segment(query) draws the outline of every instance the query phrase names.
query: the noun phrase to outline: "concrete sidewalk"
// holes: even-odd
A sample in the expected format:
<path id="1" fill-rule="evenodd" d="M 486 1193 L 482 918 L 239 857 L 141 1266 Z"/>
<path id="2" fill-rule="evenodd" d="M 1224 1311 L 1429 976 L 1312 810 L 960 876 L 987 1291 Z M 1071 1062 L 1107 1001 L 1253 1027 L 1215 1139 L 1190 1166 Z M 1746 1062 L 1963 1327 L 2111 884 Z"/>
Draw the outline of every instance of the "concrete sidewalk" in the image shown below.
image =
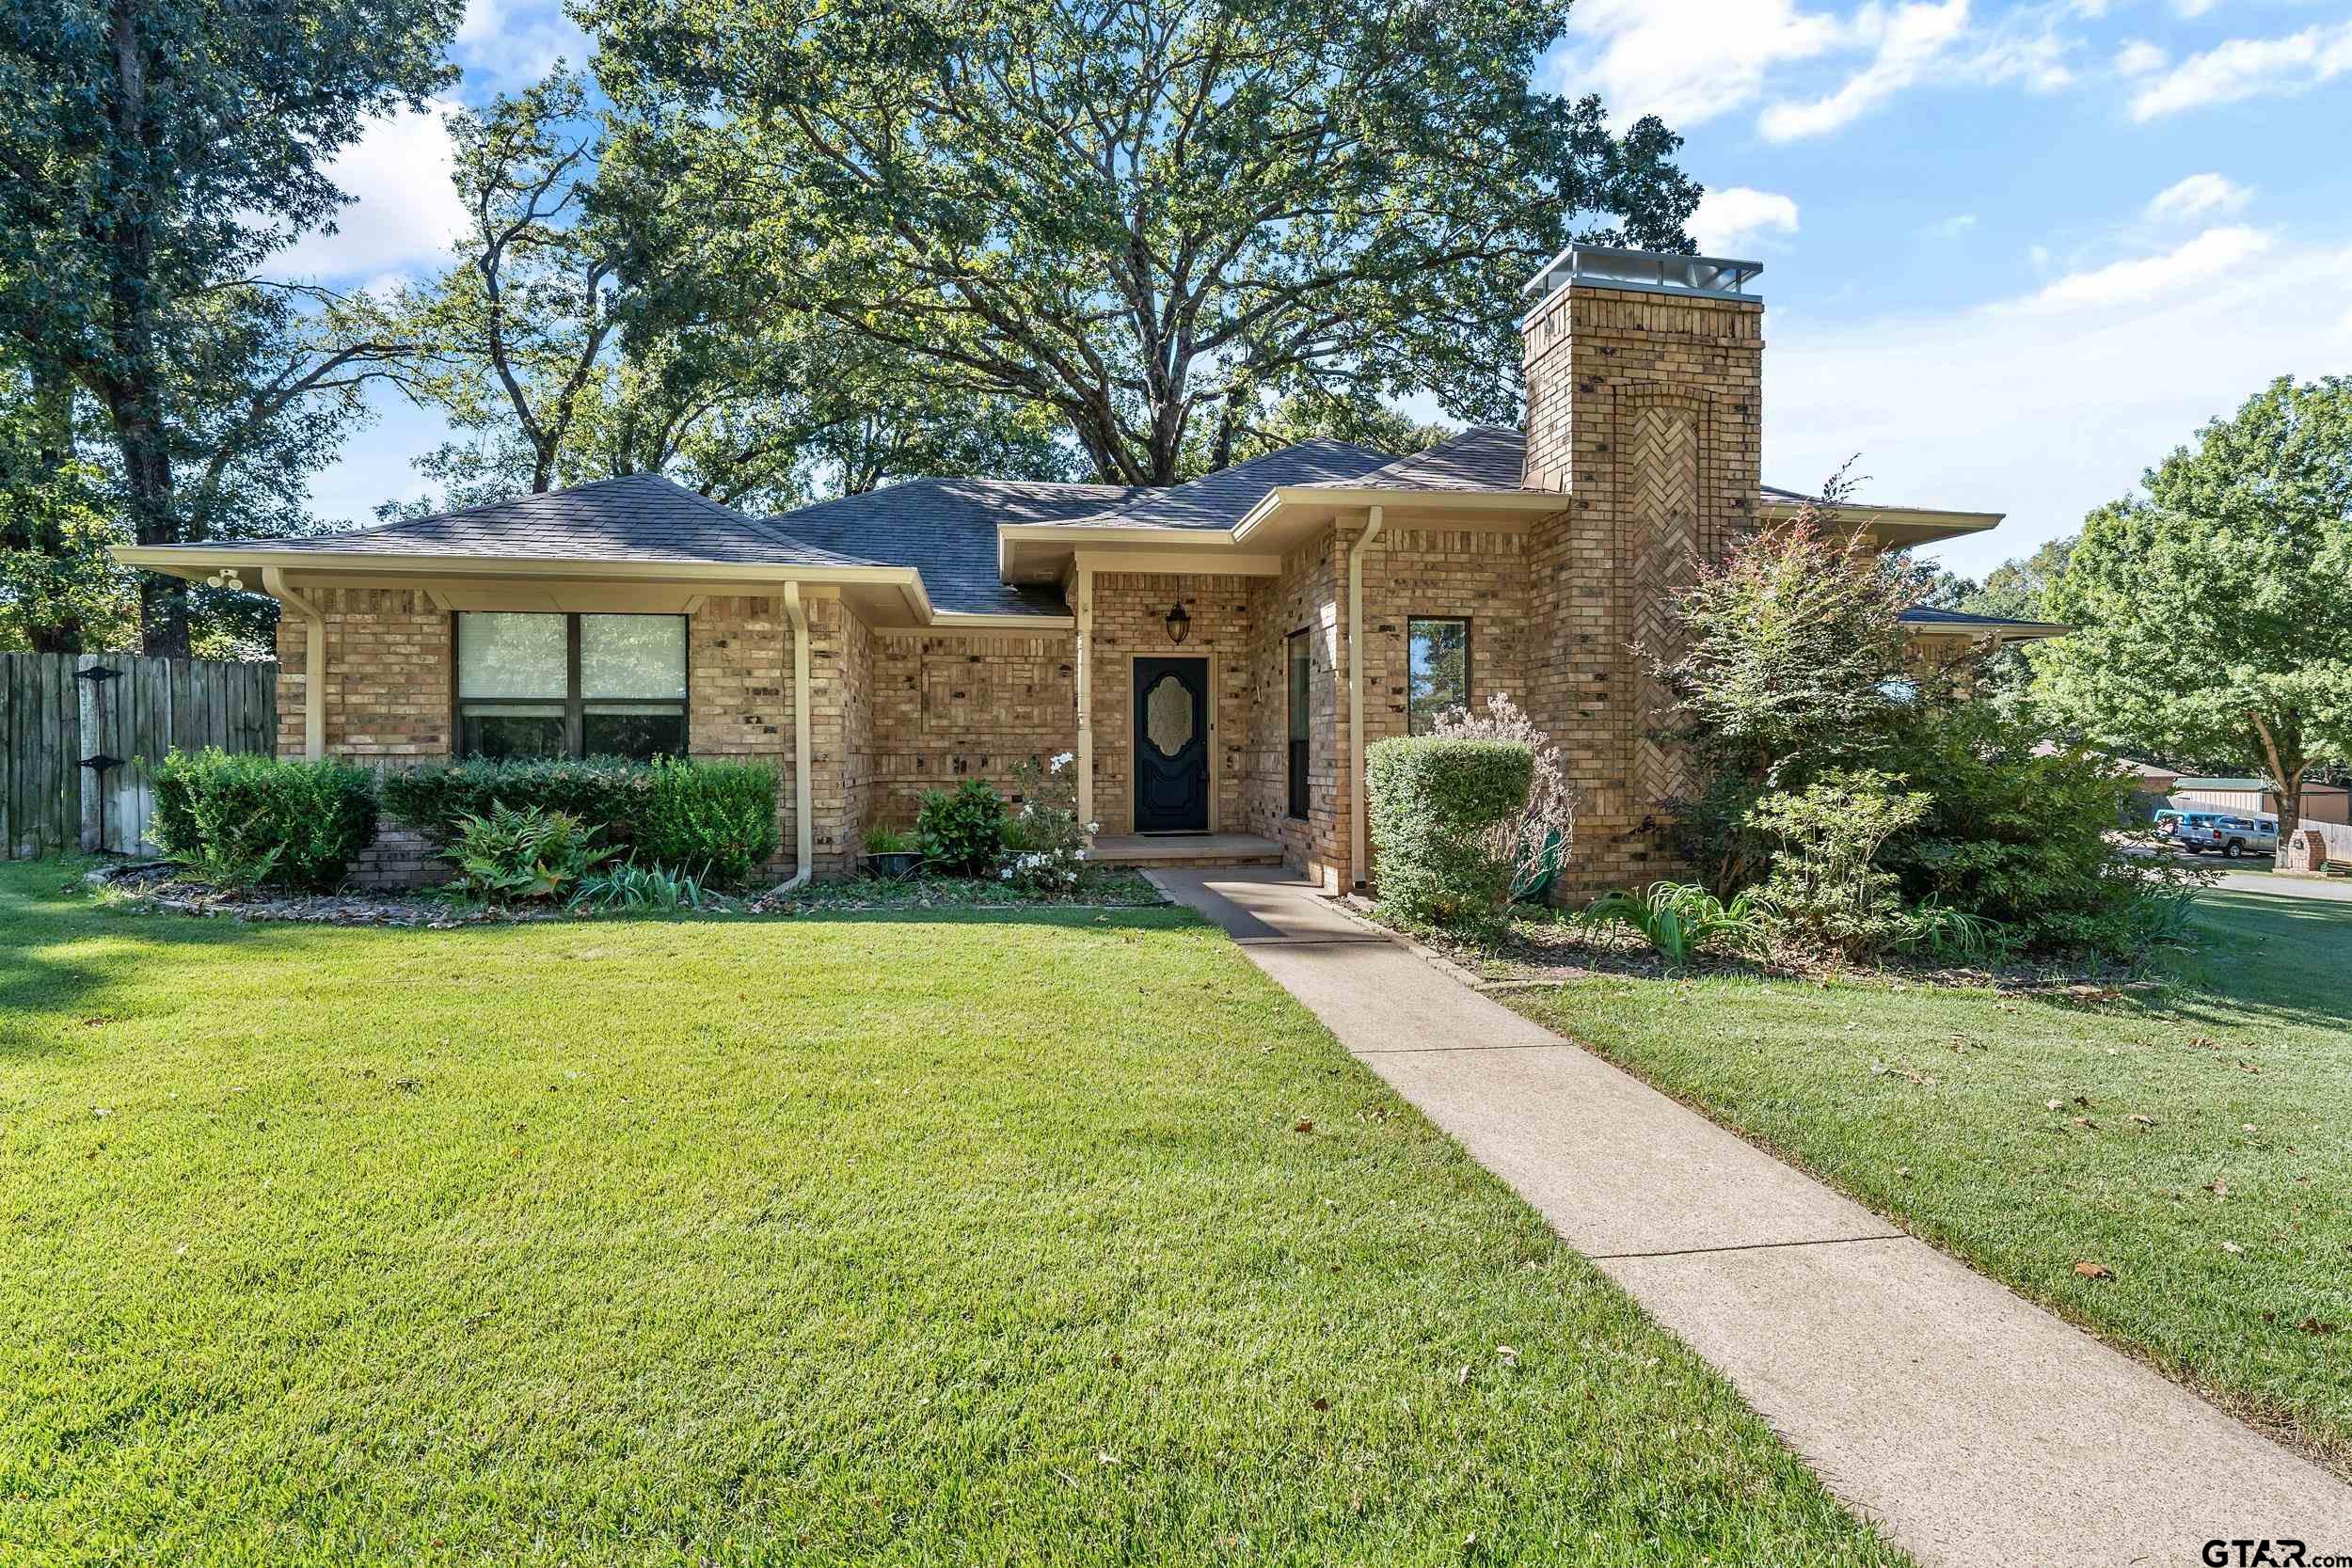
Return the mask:
<path id="1" fill-rule="evenodd" d="M 2352 1553 L 2352 1489 L 2185 1391 L 1606 1063 L 1448 977 L 1277 868 L 1152 871 L 1154 883 L 1232 932 L 1254 962 L 1307 1006 L 1358 1056 L 1542 1212 L 1557 1232 L 1729 1378 L 1834 1491 L 1926 1563 L 2196 1563 L 2212 1538 L 2303 1538 L 2312 1553 Z"/>

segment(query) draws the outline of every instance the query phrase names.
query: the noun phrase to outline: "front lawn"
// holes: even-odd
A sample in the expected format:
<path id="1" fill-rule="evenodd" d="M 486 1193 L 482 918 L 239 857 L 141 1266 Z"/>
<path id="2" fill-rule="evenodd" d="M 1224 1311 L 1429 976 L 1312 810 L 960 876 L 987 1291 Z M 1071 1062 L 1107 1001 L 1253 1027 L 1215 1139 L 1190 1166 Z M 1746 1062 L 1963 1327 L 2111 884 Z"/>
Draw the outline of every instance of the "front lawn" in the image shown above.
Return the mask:
<path id="1" fill-rule="evenodd" d="M 1220 936 L 1181 910 L 623 920 L 421 931 L 209 923 L 103 911 L 53 862 L 0 872 L 0 1557 L 45 1562 L 1666 1562 L 1876 1563 L 1900 1560 L 1834 1502 L 1720 1381 L 1552 1238 L 1538 1218 L 1350 1058 Z"/>
<path id="2" fill-rule="evenodd" d="M 2260 895 L 2206 894 L 2196 921 L 2201 944 L 2156 988 L 2039 996 L 1861 980 L 1822 984 L 1724 975 L 1678 980 L 1605 975 L 1502 999 L 1788 1156 L 1975 1266 L 2143 1354 L 2250 1418 L 2282 1427 L 2342 1473 L 2352 1473 L 2352 905 Z"/>

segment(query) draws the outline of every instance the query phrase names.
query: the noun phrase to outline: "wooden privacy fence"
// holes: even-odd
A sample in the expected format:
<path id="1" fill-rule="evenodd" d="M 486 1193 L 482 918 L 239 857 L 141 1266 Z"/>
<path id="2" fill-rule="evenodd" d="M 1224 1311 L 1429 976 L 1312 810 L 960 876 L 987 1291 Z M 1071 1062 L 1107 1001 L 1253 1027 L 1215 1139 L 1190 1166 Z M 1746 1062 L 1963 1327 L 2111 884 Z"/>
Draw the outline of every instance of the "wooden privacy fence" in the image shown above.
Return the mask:
<path id="1" fill-rule="evenodd" d="M 147 770 L 173 747 L 192 751 L 211 744 L 231 752 L 275 752 L 277 741 L 277 666 L 273 663 L 156 658 L 124 655 L 0 654 L 0 859 L 31 859 L 76 847 L 151 855 L 157 848 L 147 837 L 153 804 Z"/>

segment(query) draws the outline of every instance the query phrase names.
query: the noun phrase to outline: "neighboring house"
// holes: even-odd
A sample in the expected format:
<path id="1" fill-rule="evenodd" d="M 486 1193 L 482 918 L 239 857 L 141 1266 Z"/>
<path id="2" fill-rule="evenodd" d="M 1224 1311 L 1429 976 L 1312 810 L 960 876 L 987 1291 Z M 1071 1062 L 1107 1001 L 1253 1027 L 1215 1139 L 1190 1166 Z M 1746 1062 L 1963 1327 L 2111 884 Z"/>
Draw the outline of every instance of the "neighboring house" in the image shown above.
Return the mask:
<path id="1" fill-rule="evenodd" d="M 2181 777 L 2170 782 L 2169 805 L 2182 809 L 2211 808 L 2245 815 L 2279 815 L 2280 794 L 2262 779 L 2232 777 Z M 2352 824 L 2352 791 L 2342 785 L 2307 782 L 2300 799 L 2300 820 L 2306 823 Z"/>
<path id="2" fill-rule="evenodd" d="M 1185 853 L 1182 833 L 1249 834 L 1190 847 L 1280 858 L 1331 887 L 1362 880 L 1368 865 L 1359 762 L 1371 741 L 1422 728 L 1441 706 L 1507 693 L 1552 736 L 1585 792 L 1571 891 L 1645 879 L 1667 869 L 1659 813 L 1683 783 L 1675 755 L 1649 735 L 1665 696 L 1640 652 L 1667 646 L 1672 595 L 1740 532 L 1804 503 L 1760 482 L 1762 301 L 1746 291 L 1757 263 L 1574 246 L 1528 284 L 1525 432 L 1483 426 L 1401 460 L 1333 440 L 1311 440 L 1171 489 L 927 479 L 754 521 L 653 476 L 633 477 L 334 536 L 118 551 L 128 564 L 260 589 L 280 598 L 282 752 L 397 763 L 467 752 L 671 752 L 773 758 L 791 781 L 782 807 L 790 863 L 822 876 L 850 869 L 866 825 L 912 821 L 919 793 L 974 776 L 1002 784 L 1020 757 L 1071 752 L 1106 857 Z M 1852 504 L 1841 515 L 1883 546 L 1917 545 L 1994 528 L 1998 515 Z M 2042 636 L 2055 628 L 1922 610 L 1922 641 Z M 421 865 L 413 845 L 379 868 L 397 876 Z"/>

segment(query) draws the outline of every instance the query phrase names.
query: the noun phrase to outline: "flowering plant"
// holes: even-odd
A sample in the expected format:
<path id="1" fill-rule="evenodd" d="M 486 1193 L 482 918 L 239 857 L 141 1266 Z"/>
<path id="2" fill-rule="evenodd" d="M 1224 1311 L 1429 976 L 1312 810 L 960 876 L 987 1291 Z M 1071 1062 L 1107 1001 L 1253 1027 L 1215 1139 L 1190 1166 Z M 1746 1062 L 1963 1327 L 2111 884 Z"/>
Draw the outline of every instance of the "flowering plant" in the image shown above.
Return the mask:
<path id="1" fill-rule="evenodd" d="M 998 868 L 999 879 L 1040 893 L 1070 893 L 1076 888 L 1091 837 L 1099 825 L 1079 820 L 1073 754 L 1064 752 L 1041 763 L 1033 756 L 1015 766 L 1013 782 L 1017 803 L 1008 815 L 1004 858 Z"/>

